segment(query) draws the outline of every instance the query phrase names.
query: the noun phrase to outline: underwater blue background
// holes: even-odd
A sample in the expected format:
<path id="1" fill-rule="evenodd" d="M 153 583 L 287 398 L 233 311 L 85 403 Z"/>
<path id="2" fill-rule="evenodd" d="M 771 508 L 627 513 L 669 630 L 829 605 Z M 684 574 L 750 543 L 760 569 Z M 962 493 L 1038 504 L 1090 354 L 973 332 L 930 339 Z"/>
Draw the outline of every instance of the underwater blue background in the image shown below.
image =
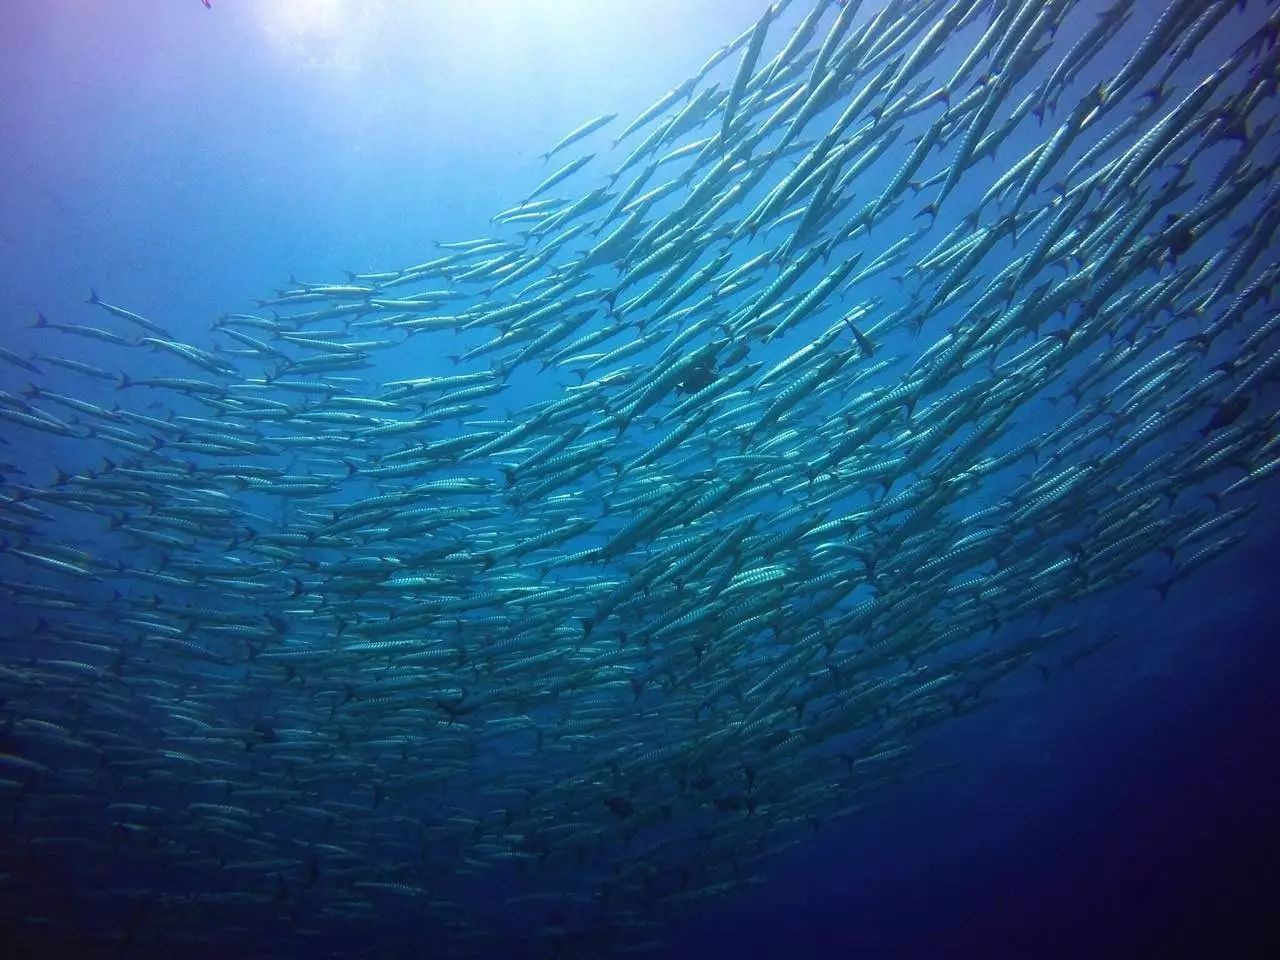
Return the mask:
<path id="1" fill-rule="evenodd" d="M 4 344 L 24 355 L 46 347 L 31 321 L 37 308 L 55 319 L 83 322 L 87 291 L 164 320 L 177 337 L 207 346 L 210 321 L 289 281 L 340 279 L 343 271 L 392 269 L 431 257 L 432 241 L 485 236 L 490 215 L 517 202 L 547 172 L 536 155 L 587 118 L 609 111 L 632 117 L 755 20 L 764 4 L 742 0 L 551 0 L 399 3 L 346 0 L 216 0 L 208 11 L 196 0 L 7 3 L 0 44 L 0 278 Z M 996 705 L 922 736 L 926 762 L 959 762 L 954 771 L 897 786 L 857 819 L 828 827 L 769 867 L 764 883 L 674 925 L 670 957 L 1027 956 L 1265 955 L 1280 946 L 1280 750 L 1280 623 L 1276 601 L 1280 520 L 1274 482 L 1263 486 L 1247 543 L 1161 599 L 1139 583 L 1071 608 L 1066 617 L 1117 641 L 1056 677 L 1026 671 L 999 685 Z M 450 370 L 436 339 L 419 338 L 395 361 L 419 376 Z"/>

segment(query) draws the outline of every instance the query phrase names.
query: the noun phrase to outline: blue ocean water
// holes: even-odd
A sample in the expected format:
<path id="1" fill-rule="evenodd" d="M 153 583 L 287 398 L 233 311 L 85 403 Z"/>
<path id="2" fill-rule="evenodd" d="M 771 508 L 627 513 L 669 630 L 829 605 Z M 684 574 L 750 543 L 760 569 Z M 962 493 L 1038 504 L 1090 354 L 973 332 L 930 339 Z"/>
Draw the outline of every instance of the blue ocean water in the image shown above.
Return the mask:
<path id="1" fill-rule="evenodd" d="M 765 5 L 743 0 L 552 0 L 408 3 L 307 0 L 121 2 L 106 4 L 18 4 L 8 11 L 0 71 L 8 95 L 0 104 L 0 303 L 5 304 L 4 345 L 23 357 L 57 355 L 106 364 L 99 344 L 57 341 L 32 322 L 38 310 L 54 322 L 98 322 L 84 301 L 89 292 L 164 322 L 178 340 L 209 348 L 212 322 L 297 281 L 341 282 L 345 274 L 394 270 L 435 257 L 434 243 L 490 235 L 492 214 L 515 205 L 577 147 L 546 165 L 537 156 L 586 119 L 615 111 L 623 123 L 696 70 L 711 52 L 752 25 Z M 807 835 L 760 870 L 760 882 L 671 921 L 661 956 L 829 957 L 1266 955 L 1280 945 L 1273 868 L 1280 847 L 1275 678 L 1278 674 L 1275 553 L 1280 526 L 1272 482 L 1253 489 L 1259 503 L 1243 545 L 1160 597 L 1164 558 L 1152 556 L 1132 583 L 1047 614 L 1045 627 L 1078 624 L 1083 635 L 1115 642 L 1062 671 L 1026 669 L 1000 683 L 988 708 L 920 733 L 920 762 L 945 770 L 893 786 L 854 817 Z M 301 940 L 293 956 L 431 956 L 431 925 L 392 905 L 379 914 L 376 943 L 335 928 L 323 947 Z M 450 374 L 462 369 L 448 359 L 481 341 L 447 333 L 415 338 L 379 361 L 377 380 Z M 30 475 L 51 474 L 64 455 L 53 440 L 5 426 L 2 458 Z M 8 883 L 35 869 L 20 811 L 5 828 Z M 1212 35 L 1185 66 L 1189 76 L 1213 68 L 1245 34 L 1243 25 Z M 75 956 L 173 956 L 173 945 L 106 941 L 83 941 Z M 51 369 L 41 386 L 109 404 L 117 388 Z M 512 415 L 549 395 L 538 373 L 521 369 L 499 405 Z M 876 228 L 869 245 L 887 245 L 922 224 L 913 201 Z M 4 916 L 13 951 L 70 949 L 67 939 L 34 937 L 19 917 Z M 224 940 L 197 912 L 188 919 L 194 956 L 222 955 Z M 926 122 L 918 119 L 867 183 L 886 183 Z M 190 376 L 181 362 L 156 352 L 129 369 L 145 376 Z M 74 889 L 66 902 L 43 903 L 48 924 L 79 932 Z M 918 339 L 901 330 L 881 346 L 886 352 L 918 350 L 946 328 L 943 320 Z M 499 918 L 520 877 L 472 894 Z M 1030 123 L 999 154 L 1016 159 L 1045 135 Z M 885 274 L 868 283 L 867 296 L 903 298 L 901 283 Z M 1128 29 L 1138 37 L 1160 9 L 1140 0 Z M 1043 402 L 1024 429 L 1042 430 L 1063 412 Z M 120 887 L 146 888 L 163 877 L 124 873 L 113 878 Z M 963 200 L 932 224 L 939 237 L 961 220 Z M 1103 58 L 1079 82 L 1081 88 L 1121 66 Z M 85 544 L 103 537 L 92 517 L 78 518 Z M 1092 9 L 1083 3 L 1063 30 L 1082 31 Z M 24 372 L 6 368 L 3 389 L 21 390 Z M 1228 248 L 1245 220 L 1215 228 Z M 609 141 L 599 134 L 582 147 L 606 155 Z M 1252 3 L 1241 17 L 1264 18 L 1270 9 Z M 110 847 L 93 851 L 111 876 Z M 1257 402 L 1275 406 L 1273 384 Z"/>

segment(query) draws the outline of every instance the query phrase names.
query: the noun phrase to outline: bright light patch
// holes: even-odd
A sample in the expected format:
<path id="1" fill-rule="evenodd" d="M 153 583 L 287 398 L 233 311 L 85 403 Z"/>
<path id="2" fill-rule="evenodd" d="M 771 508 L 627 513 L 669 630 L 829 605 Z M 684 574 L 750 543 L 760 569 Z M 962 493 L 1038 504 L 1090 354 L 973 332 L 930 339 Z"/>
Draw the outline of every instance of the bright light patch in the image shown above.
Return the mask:
<path id="1" fill-rule="evenodd" d="M 360 66 L 367 30 L 369 8 L 377 4 L 354 3 L 349 0 L 272 0 L 255 5 L 254 10 L 264 34 L 283 53 L 309 67 L 353 69 Z"/>

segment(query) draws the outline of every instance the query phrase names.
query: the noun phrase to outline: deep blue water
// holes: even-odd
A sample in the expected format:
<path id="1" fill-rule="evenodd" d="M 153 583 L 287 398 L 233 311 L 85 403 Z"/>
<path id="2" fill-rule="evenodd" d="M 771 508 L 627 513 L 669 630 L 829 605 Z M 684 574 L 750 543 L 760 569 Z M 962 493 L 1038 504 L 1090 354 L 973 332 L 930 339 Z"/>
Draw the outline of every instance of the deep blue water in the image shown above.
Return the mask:
<path id="1" fill-rule="evenodd" d="M 782 863 L 766 886 L 690 925 L 674 956 L 725 955 L 729 950 L 782 958 L 802 949 L 824 957 L 863 955 L 892 957 L 971 956 L 1015 957 L 1271 955 L 1280 939 L 1273 903 L 1280 779 L 1274 763 L 1279 715 L 1269 681 L 1280 662 L 1274 640 L 1280 627 L 1270 596 L 1275 585 L 1270 547 L 1260 539 L 1162 607 L 1152 593 L 1121 596 L 1098 608 L 1099 617 L 1127 621 L 1125 639 L 1046 685 L 1033 681 L 1003 692 L 996 706 L 935 738 L 939 755 L 965 758 L 962 771 L 897 792 L 863 821 L 832 829 Z"/>
<path id="2" fill-rule="evenodd" d="M 346 0 L 216 0 L 208 11 L 196 0 L 119 0 L 110 4 L 13 4 L 0 43 L 0 284 L 4 345 L 24 356 L 56 349 L 31 322 L 38 309 L 57 321 L 95 322 L 82 302 L 89 291 L 164 321 L 183 340 L 208 345 L 210 322 L 298 279 L 341 281 L 344 271 L 391 270 L 432 257 L 434 241 L 485 236 L 493 213 L 517 203 L 548 170 L 536 156 L 585 119 L 609 111 L 631 118 L 755 20 L 764 4 L 742 0 L 555 0 L 401 3 Z M 1280 947 L 1275 864 L 1280 853 L 1280 715 L 1276 553 L 1280 530 L 1274 482 L 1253 489 L 1260 503 L 1243 546 L 1161 597 L 1146 585 L 1162 576 L 1159 558 L 1131 585 L 1051 615 L 1049 623 L 1080 622 L 1089 636 L 1119 635 L 1114 644 L 1047 679 L 1028 669 L 998 686 L 992 707 L 923 734 L 924 760 L 956 768 L 896 787 L 854 820 L 826 826 L 768 866 L 762 884 L 673 923 L 667 957 L 999 957 L 1266 956 Z M 448 346 L 421 338 L 385 362 L 382 378 L 452 372 Z M 3 460 L 52 468 L 58 455 L 5 426 Z M 114 388 L 55 375 L 44 384 L 110 401 Z M 514 407 L 542 396 L 530 372 L 503 401 Z M 1195 65 L 1216 63 L 1233 40 L 1229 30 L 1196 54 Z M 413 921 L 389 917 L 382 933 L 414 937 Z M 63 355 L 95 360 L 94 344 L 57 344 Z M 888 241 L 909 228 L 911 210 L 880 228 Z M 181 367 L 156 355 L 150 373 L 180 375 Z M 872 292 L 892 299 L 901 288 L 882 276 Z M 1149 22 L 1157 7 L 1140 0 L 1135 21 Z M 21 388 L 22 373 L 5 369 L 4 389 Z M 334 955 L 360 955 L 359 944 L 337 943 Z M 958 219 L 944 210 L 938 234 Z"/>

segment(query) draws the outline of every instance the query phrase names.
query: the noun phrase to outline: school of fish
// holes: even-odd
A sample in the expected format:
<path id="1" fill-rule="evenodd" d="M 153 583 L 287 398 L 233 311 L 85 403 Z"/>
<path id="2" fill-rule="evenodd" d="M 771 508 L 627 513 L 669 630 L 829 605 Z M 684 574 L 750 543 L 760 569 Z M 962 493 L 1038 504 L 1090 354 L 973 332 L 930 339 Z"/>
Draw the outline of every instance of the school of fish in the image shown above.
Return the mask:
<path id="1" fill-rule="evenodd" d="M 1150 586 L 1152 603 L 1241 542 L 1262 485 L 1280 469 L 1280 418 L 1265 391 L 1280 372 L 1280 318 L 1267 304 L 1278 274 L 1275 97 L 1280 79 L 1280 9 L 1231 1 L 895 0 L 882 4 L 780 2 L 624 127 L 612 113 L 585 122 L 543 153 L 543 177 L 477 240 L 442 243 L 425 263 L 333 282 L 293 282 L 252 312 L 223 314 L 199 344 L 94 292 L 81 317 L 41 317 L 36 356 L 3 347 L 0 591 L 10 612 L 0 647 L 0 880 L 4 923 L 34 944 L 78 942 L 82 956 L 282 955 L 350 933 L 391 956 L 657 956 L 670 920 L 761 879 L 772 856 L 932 769 L 915 758 L 920 732 L 984 707 L 1005 675 L 1063 669 L 1108 642 L 1071 624 L 1069 605 L 1128 583 Z M 393 359 L 419 375 L 381 377 Z"/>

